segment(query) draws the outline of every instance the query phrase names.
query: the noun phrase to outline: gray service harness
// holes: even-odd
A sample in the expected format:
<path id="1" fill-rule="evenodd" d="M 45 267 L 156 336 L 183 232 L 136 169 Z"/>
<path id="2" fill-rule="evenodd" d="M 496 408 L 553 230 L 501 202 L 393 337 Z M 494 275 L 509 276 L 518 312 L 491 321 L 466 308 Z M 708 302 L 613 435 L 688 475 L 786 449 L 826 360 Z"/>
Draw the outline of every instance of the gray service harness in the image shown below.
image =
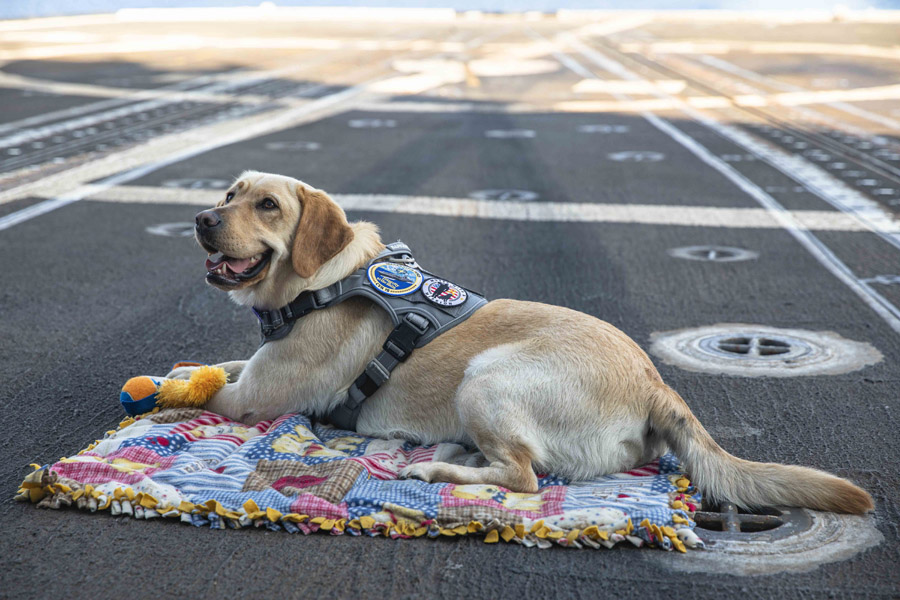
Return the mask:
<path id="1" fill-rule="evenodd" d="M 400 241 L 390 244 L 366 265 L 344 279 L 319 290 L 304 292 L 287 305 L 278 309 L 268 310 L 252 309 L 261 323 L 262 344 L 281 339 L 288 335 L 296 321 L 314 310 L 330 307 L 352 297 L 361 296 L 369 299 L 388 313 L 395 327 L 382 346 L 382 351 L 368 363 L 364 371 L 348 389 L 348 397 L 326 417 L 339 429 L 354 430 L 363 402 L 372 395 L 390 378 L 391 372 L 417 348 L 421 347 L 466 319 L 488 301 L 479 294 L 435 277 L 416 263 L 408 246 Z M 410 282 L 403 279 L 403 274 L 414 277 L 414 281 Z M 400 280 L 393 279 L 391 271 L 399 272 Z M 398 286 L 399 295 L 389 286 Z"/>

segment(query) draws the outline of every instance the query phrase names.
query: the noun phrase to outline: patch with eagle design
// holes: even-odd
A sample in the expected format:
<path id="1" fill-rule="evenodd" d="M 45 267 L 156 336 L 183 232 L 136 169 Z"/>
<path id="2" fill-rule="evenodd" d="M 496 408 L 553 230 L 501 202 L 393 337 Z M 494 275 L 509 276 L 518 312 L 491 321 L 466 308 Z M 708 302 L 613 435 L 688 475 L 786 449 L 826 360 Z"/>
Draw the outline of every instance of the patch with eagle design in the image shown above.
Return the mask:
<path id="1" fill-rule="evenodd" d="M 466 290 L 454 284 L 442 279 L 432 278 L 425 281 L 422 286 L 422 294 L 432 303 L 442 306 L 451 307 L 463 304 L 467 299 L 468 295 Z"/>

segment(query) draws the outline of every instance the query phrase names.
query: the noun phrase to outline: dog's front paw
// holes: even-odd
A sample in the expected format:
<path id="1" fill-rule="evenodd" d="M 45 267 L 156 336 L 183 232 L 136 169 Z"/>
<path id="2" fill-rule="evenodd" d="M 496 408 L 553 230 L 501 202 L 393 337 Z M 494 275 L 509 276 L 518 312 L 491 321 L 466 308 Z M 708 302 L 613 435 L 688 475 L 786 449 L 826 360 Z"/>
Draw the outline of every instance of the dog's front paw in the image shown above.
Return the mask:
<path id="1" fill-rule="evenodd" d="M 402 468 L 399 473 L 399 477 L 403 479 L 418 479 L 427 482 L 431 482 L 431 473 L 427 463 L 414 463 Z"/>
<path id="2" fill-rule="evenodd" d="M 174 369 L 169 373 L 166 376 L 167 379 L 172 379 L 189 380 L 192 373 L 200 367 L 194 366 L 182 366 Z"/>

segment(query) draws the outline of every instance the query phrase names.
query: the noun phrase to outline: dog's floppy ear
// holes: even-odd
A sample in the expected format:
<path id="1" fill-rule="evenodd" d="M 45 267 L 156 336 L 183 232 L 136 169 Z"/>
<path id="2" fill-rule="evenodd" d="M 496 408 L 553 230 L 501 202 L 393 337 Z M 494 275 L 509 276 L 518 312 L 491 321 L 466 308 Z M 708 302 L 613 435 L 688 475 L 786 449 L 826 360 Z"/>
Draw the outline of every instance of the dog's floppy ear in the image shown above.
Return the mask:
<path id="1" fill-rule="evenodd" d="M 293 242 L 292 255 L 292 262 L 295 272 L 303 278 L 310 278 L 326 262 L 335 256 L 349 244 L 354 235 L 343 211 L 328 195 L 321 191 L 298 185 L 297 195 L 301 205 L 302 212 Z"/>

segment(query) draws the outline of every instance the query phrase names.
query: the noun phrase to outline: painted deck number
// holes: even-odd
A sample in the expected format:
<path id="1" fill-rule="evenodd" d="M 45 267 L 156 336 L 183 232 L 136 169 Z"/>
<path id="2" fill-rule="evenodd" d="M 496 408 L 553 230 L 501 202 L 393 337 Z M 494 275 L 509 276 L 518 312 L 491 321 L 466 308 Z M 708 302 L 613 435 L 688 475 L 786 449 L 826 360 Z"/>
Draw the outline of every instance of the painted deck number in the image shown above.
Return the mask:
<path id="1" fill-rule="evenodd" d="M 608 154 L 608 158 L 614 161 L 623 162 L 657 162 L 665 159 L 665 155 L 662 153 L 651 151 L 622 151 Z"/>

